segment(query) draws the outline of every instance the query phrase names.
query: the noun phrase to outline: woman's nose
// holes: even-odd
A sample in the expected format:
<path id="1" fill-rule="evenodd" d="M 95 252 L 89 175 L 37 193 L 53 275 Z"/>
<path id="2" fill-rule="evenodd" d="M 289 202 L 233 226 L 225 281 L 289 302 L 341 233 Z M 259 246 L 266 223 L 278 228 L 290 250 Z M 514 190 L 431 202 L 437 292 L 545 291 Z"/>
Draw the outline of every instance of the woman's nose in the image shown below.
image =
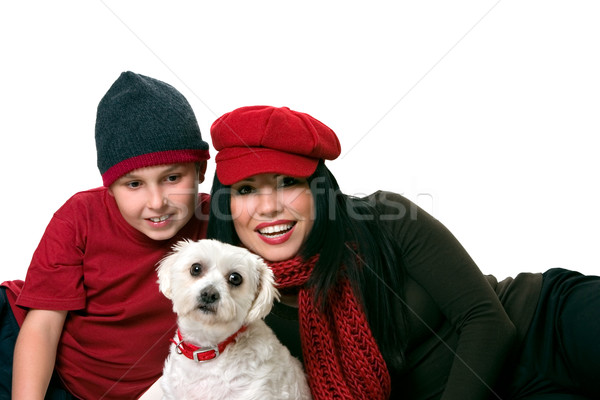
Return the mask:
<path id="1" fill-rule="evenodd" d="M 282 201 L 279 191 L 272 189 L 268 189 L 266 190 L 261 190 L 258 194 L 257 205 L 256 210 L 259 215 L 268 216 L 272 216 L 278 214 L 282 209 Z"/>

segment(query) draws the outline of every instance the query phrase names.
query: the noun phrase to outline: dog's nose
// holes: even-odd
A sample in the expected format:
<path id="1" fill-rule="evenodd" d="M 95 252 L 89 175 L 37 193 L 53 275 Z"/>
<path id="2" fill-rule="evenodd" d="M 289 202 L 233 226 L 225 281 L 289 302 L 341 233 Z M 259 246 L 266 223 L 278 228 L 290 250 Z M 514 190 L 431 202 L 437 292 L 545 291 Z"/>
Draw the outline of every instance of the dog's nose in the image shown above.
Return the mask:
<path id="1" fill-rule="evenodd" d="M 211 304 L 219 300 L 220 298 L 219 292 L 212 286 L 208 286 L 201 291 L 200 296 L 201 301 L 206 304 Z"/>

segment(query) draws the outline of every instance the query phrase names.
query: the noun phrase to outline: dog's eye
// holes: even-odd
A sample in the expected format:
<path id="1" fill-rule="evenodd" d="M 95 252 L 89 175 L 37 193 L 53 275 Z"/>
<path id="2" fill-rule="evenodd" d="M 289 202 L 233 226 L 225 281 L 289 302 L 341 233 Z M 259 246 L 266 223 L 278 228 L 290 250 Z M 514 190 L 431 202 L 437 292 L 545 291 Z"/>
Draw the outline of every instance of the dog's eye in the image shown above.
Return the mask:
<path id="1" fill-rule="evenodd" d="M 242 276 L 238 273 L 234 272 L 229 275 L 229 283 L 235 286 L 238 286 L 242 284 L 243 280 Z"/>
<path id="2" fill-rule="evenodd" d="M 193 276 L 199 276 L 201 273 L 202 269 L 202 265 L 198 263 L 193 263 L 190 269 L 190 274 Z"/>

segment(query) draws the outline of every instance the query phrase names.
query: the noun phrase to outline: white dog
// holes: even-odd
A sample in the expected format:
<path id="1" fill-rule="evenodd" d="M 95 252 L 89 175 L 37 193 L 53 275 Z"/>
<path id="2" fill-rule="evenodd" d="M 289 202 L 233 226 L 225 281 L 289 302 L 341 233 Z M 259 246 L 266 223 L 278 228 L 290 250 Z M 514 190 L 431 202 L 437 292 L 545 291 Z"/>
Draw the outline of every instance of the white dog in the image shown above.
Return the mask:
<path id="1" fill-rule="evenodd" d="M 160 292 L 173 301 L 173 308 L 178 317 L 178 329 L 165 364 L 161 384 L 165 399 L 261 399 L 310 399 L 310 393 L 300 361 L 292 356 L 287 348 L 281 344 L 263 319 L 271 311 L 273 301 L 280 296 L 274 286 L 273 274 L 261 258 L 244 249 L 212 240 L 201 240 L 196 242 L 182 241 L 174 245 L 174 252 L 161 261 L 157 269 Z"/>

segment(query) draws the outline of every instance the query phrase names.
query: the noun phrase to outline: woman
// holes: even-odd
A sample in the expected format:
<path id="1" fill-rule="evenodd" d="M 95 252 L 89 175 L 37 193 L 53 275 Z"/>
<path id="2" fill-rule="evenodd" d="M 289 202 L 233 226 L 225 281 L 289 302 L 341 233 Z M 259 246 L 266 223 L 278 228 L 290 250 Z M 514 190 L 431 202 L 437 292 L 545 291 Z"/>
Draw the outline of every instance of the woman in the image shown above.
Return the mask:
<path id="1" fill-rule="evenodd" d="M 542 274 L 522 274 L 498 283 L 493 276 L 484 276 L 454 236 L 438 221 L 400 195 L 381 191 L 362 199 L 344 195 L 324 162 L 340 155 L 340 144 L 334 132 L 312 116 L 285 108 L 256 106 L 239 108 L 220 117 L 211 127 L 212 143 L 218 152 L 208 236 L 247 248 L 266 259 L 274 271 L 282 297 L 267 320 L 282 342 L 303 360 L 314 398 L 411 399 L 526 399 L 600 399 L 600 346 L 596 339 L 600 334 L 600 279 L 557 268 Z"/>

